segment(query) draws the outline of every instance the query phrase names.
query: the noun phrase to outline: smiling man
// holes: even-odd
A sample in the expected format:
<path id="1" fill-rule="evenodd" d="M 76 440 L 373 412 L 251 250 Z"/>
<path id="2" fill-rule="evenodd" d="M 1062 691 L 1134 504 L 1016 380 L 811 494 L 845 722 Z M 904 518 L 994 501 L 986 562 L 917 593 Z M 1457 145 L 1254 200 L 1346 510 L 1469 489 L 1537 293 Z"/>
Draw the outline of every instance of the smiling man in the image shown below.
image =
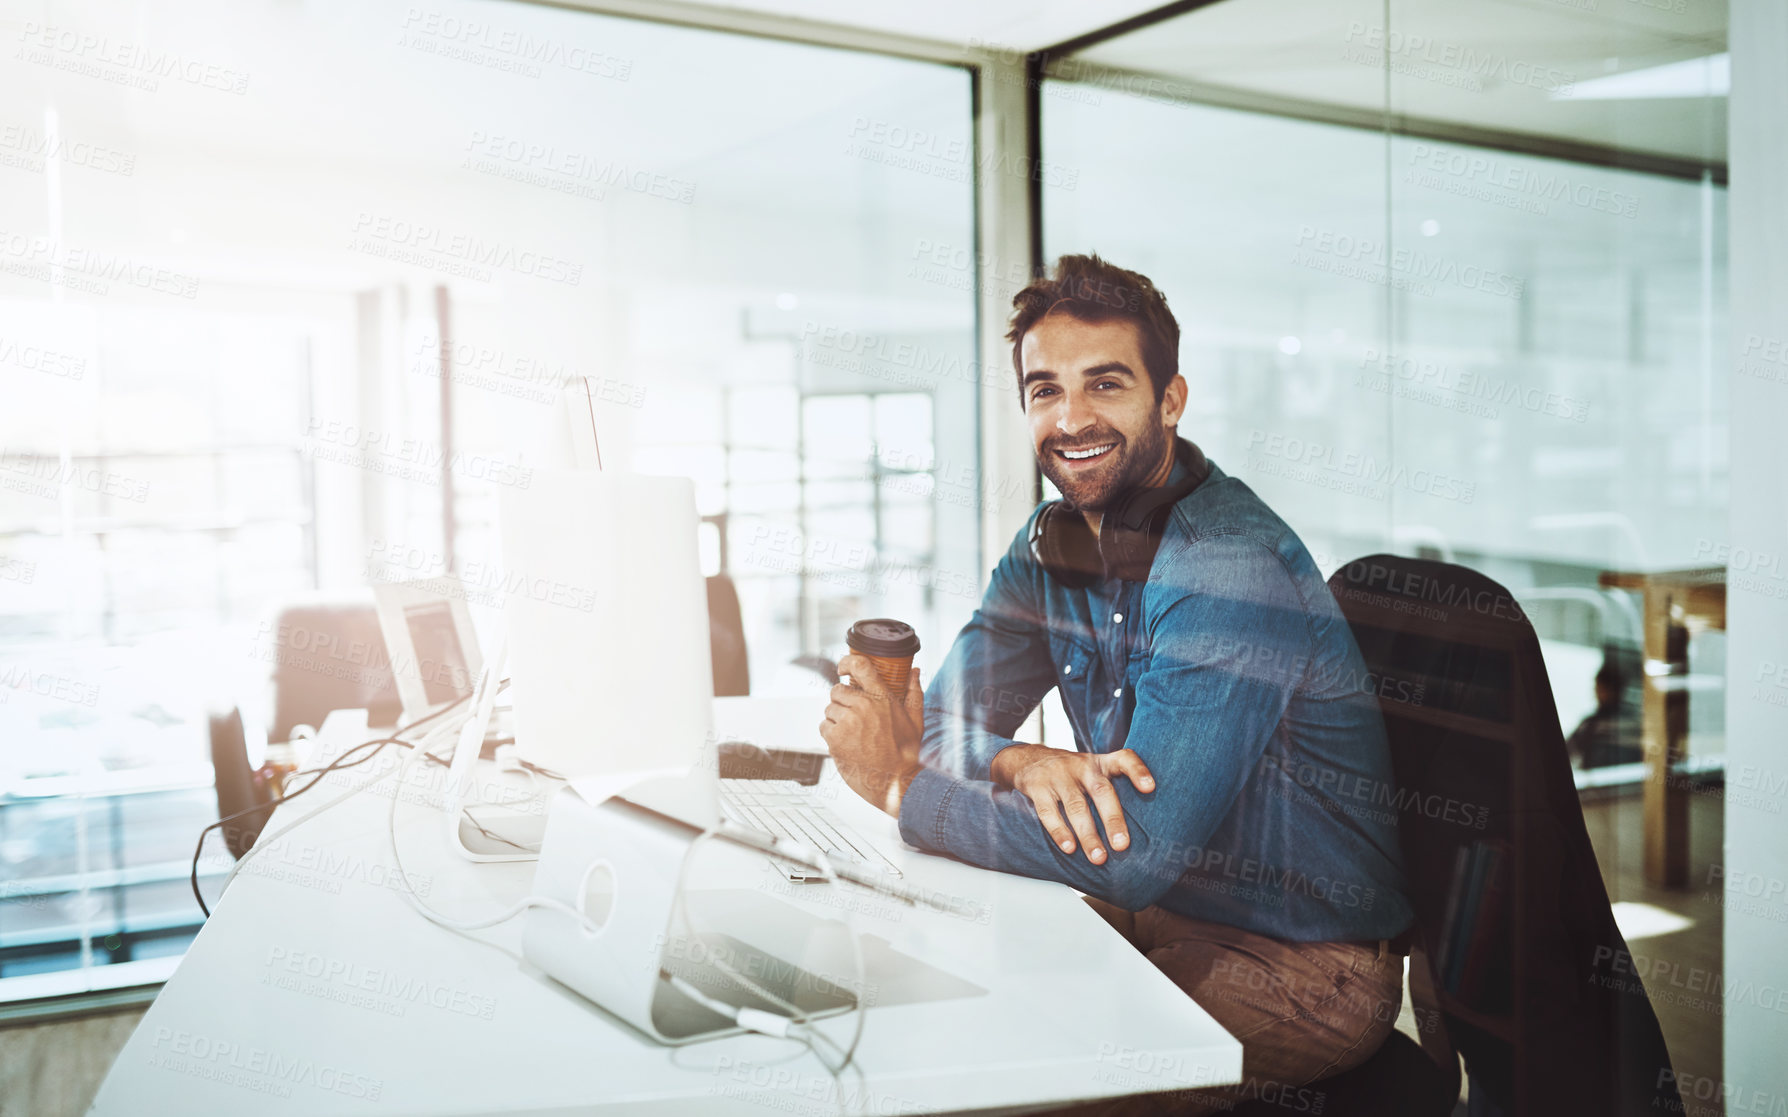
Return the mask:
<path id="1" fill-rule="evenodd" d="M 1413 914 L 1403 891 L 1388 748 L 1374 689 L 1347 625 L 1303 542 L 1255 493 L 1175 434 L 1190 388 L 1178 369 L 1179 325 L 1150 280 L 1090 256 L 1068 256 L 1015 297 L 1009 340 L 1038 464 L 1063 497 L 1038 508 L 996 567 L 982 601 L 922 697 L 915 672 L 906 695 L 889 695 L 861 656 L 846 656 L 821 729 L 843 777 L 860 795 L 897 818 L 907 843 L 986 867 L 1066 883 L 1244 1044 L 1244 1084 L 1233 1091 L 1136 1100 L 1147 1111 L 1199 1112 L 1310 1083 L 1363 1062 L 1391 1031 L 1401 1004 L 1402 943 Z M 1053 686 L 1073 724 L 1075 751 L 1018 742 L 1011 736 Z"/>

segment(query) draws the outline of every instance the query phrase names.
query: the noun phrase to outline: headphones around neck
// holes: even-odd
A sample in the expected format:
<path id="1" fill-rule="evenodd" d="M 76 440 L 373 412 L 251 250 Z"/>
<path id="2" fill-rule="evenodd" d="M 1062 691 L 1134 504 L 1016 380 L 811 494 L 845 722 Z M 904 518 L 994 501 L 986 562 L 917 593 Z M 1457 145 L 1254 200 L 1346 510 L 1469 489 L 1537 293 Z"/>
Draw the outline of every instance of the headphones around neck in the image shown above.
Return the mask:
<path id="1" fill-rule="evenodd" d="M 1059 500 L 1046 503 L 1032 522 L 1029 538 L 1031 552 L 1048 576 L 1070 589 L 1085 589 L 1102 578 L 1146 582 L 1172 506 L 1196 489 L 1209 475 L 1210 465 L 1197 445 L 1175 436 L 1175 459 L 1187 469 L 1186 479 L 1166 486 L 1141 486 L 1122 496 L 1102 517 L 1100 533 L 1096 539 L 1082 514 Z"/>

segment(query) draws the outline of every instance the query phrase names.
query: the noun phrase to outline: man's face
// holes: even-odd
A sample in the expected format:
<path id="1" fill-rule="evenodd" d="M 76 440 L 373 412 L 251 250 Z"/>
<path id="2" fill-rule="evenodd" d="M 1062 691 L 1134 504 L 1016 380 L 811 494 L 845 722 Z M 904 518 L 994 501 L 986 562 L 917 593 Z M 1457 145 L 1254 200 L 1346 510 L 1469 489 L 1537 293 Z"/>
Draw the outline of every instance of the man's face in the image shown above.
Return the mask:
<path id="1" fill-rule="evenodd" d="M 1025 334 L 1019 349 L 1023 370 L 1023 400 L 1041 470 L 1060 491 L 1070 507 L 1083 512 L 1102 512 L 1122 494 L 1144 483 L 1161 465 L 1188 391 L 1183 377 L 1176 376 L 1159 403 L 1141 357 L 1139 328 L 1126 320 L 1086 323 L 1063 313 L 1044 317 Z"/>

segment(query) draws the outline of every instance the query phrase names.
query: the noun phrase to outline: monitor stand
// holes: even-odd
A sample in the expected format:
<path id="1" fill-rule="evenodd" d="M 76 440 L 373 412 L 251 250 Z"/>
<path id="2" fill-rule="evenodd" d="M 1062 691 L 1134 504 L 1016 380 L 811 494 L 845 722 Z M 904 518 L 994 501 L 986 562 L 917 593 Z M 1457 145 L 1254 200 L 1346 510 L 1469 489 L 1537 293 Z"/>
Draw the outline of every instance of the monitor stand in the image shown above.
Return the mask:
<path id="1" fill-rule="evenodd" d="M 592 932 L 561 910 L 532 908 L 524 919 L 523 954 L 529 963 L 659 1043 L 675 1045 L 742 1033 L 737 1025 L 679 992 L 661 977 L 661 969 L 683 978 L 705 994 L 727 1003 L 783 1014 L 784 1010 L 740 986 L 707 960 L 716 957 L 817 1018 L 850 1010 L 857 1002 L 848 990 L 799 966 L 722 933 L 685 937 L 673 933 L 672 922 L 680 869 L 698 832 L 687 824 L 616 797 L 594 805 L 568 787 L 553 798 L 532 892 L 563 901 L 600 926 Z M 764 904 L 788 907 L 768 896 Z"/>

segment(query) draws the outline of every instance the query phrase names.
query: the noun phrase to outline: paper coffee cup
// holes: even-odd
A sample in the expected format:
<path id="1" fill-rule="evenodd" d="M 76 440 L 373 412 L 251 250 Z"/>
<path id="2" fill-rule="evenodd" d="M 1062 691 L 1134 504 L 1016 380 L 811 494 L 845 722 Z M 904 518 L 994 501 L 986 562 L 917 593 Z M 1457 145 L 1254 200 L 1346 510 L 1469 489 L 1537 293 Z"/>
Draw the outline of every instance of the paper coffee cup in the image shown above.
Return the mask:
<path id="1" fill-rule="evenodd" d="M 847 634 L 847 644 L 851 651 L 870 659 L 886 689 L 897 699 L 905 694 L 913 659 L 920 647 L 920 642 L 914 629 L 904 622 L 887 618 L 874 618 L 859 621 L 852 625 Z"/>

